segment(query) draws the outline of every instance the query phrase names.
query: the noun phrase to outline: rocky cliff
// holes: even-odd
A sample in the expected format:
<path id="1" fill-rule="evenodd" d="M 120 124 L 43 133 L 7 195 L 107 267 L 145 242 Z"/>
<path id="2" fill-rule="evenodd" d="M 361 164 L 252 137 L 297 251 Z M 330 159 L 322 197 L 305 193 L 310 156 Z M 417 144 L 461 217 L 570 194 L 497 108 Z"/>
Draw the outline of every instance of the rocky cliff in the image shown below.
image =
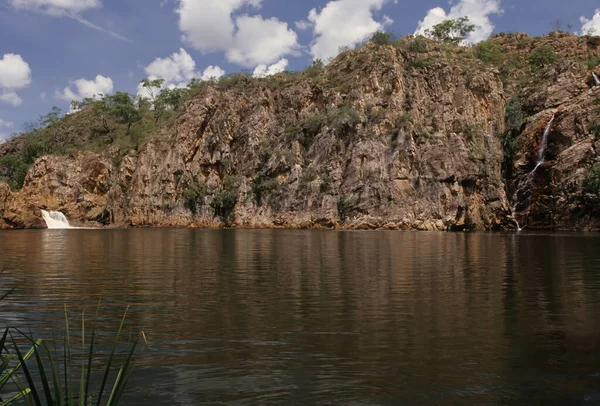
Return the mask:
<path id="1" fill-rule="evenodd" d="M 557 32 L 545 37 L 532 38 L 524 34 L 497 36 L 493 40 L 502 45 L 512 62 L 519 67 L 513 70 L 511 80 L 507 81 L 507 96 L 511 97 L 507 111 L 515 115 L 523 114 L 523 121 L 513 134 L 516 145 L 514 156 L 507 159 L 508 171 L 506 175 L 507 195 L 515 209 L 515 216 L 524 227 L 540 229 L 591 230 L 600 230 L 600 209 L 599 190 L 586 190 L 585 182 L 591 171 L 600 161 L 597 151 L 600 146 L 600 87 L 592 75 L 595 69 L 596 75 L 600 75 L 600 37 L 580 37 Z M 545 66 L 531 67 L 532 55 L 542 47 L 550 47 L 556 54 L 555 61 L 551 61 Z M 543 162 L 539 167 L 543 136 L 545 128 L 549 130 L 547 146 L 543 152 Z M 510 110 L 510 103 L 521 107 Z"/>
<path id="2" fill-rule="evenodd" d="M 593 86 L 591 72 L 582 61 L 592 55 L 600 55 L 597 40 L 567 36 L 541 38 L 542 43 L 523 35 L 505 35 L 490 40 L 509 58 L 496 64 L 475 59 L 476 50 L 411 38 L 389 45 L 368 44 L 358 50 L 343 52 L 323 70 L 255 79 L 239 76 L 220 84 L 201 86 L 177 116 L 163 125 L 138 146 L 115 153 L 111 138 L 98 152 L 74 152 L 67 156 L 45 156 L 37 159 L 27 173 L 21 190 L 17 192 L 0 183 L 0 228 L 43 227 L 38 209 L 62 210 L 75 224 L 88 226 L 313 227 L 415 229 L 424 230 L 482 230 L 514 227 L 510 208 L 521 223 L 533 228 L 600 229 L 596 196 L 583 193 L 586 173 L 598 160 L 593 132 L 600 88 Z M 533 74 L 526 58 L 545 43 L 555 48 L 561 59 Z M 536 163 L 543 131 L 552 115 L 556 117 L 550 132 L 545 162 L 524 189 L 527 177 Z M 61 129 L 71 137 L 79 130 L 83 139 L 93 139 L 87 126 L 65 126 Z M 507 105 L 518 105 L 523 118 L 515 125 L 507 114 Z M 4 154 L 20 149 L 21 137 L 4 147 Z M 77 124 L 77 114 L 67 119 Z M 519 147 L 507 152 L 507 144 Z M 78 115 L 89 117 L 92 113 L 84 111 Z M 525 60 L 517 69 L 512 64 Z"/>

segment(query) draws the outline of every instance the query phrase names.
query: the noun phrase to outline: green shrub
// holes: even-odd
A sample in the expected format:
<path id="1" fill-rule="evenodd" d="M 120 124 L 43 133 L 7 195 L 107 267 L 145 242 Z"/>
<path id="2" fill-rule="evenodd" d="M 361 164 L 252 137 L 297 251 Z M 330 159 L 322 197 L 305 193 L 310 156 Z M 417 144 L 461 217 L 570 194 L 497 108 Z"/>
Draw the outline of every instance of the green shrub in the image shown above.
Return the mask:
<path id="1" fill-rule="evenodd" d="M 320 185 L 320 189 L 321 193 L 325 193 L 329 190 L 331 186 L 332 180 L 331 176 L 328 170 L 327 169 L 321 174 L 320 178 L 321 182 Z"/>
<path id="2" fill-rule="evenodd" d="M 583 188 L 584 192 L 596 195 L 600 198 L 600 164 L 595 164 L 594 166 L 586 170 L 583 184 Z"/>
<path id="3" fill-rule="evenodd" d="M 310 66 L 309 66 L 305 69 L 303 73 L 307 76 L 310 77 L 314 77 L 321 73 L 324 69 L 324 64 L 322 60 L 320 59 L 315 59 Z"/>
<path id="4" fill-rule="evenodd" d="M 393 40 L 393 34 L 386 32 L 377 31 L 371 38 L 370 41 L 377 45 L 383 46 L 384 45 L 390 45 Z"/>
<path id="5" fill-rule="evenodd" d="M 30 165 L 22 161 L 21 157 L 14 155 L 6 155 L 0 158 L 0 180 L 5 181 L 14 192 L 21 189 L 29 169 Z"/>
<path id="6" fill-rule="evenodd" d="M 342 106 L 327 110 L 327 124 L 337 131 L 351 130 L 352 129 L 361 122 L 360 113 L 351 107 L 347 106 Z"/>
<path id="7" fill-rule="evenodd" d="M 404 112 L 398 114 L 395 121 L 395 130 L 399 130 L 403 128 L 410 122 L 411 118 L 410 113 Z"/>
<path id="8" fill-rule="evenodd" d="M 409 61 L 409 66 L 416 69 L 428 68 L 428 67 L 432 66 L 433 62 L 430 58 L 416 58 L 416 59 Z"/>
<path id="9" fill-rule="evenodd" d="M 320 112 L 319 114 L 308 116 L 304 118 L 301 122 L 301 128 L 310 138 L 314 138 L 321 130 L 323 126 L 327 124 L 327 115 Z"/>
<path id="10" fill-rule="evenodd" d="M 182 195 L 185 202 L 185 206 L 193 215 L 197 215 L 198 206 L 203 200 L 206 195 L 206 186 L 203 182 L 196 180 L 182 190 Z"/>
<path id="11" fill-rule="evenodd" d="M 339 217 L 342 221 L 345 221 L 348 215 L 356 208 L 357 200 L 354 198 L 348 198 L 341 196 L 338 200 L 337 206 Z"/>
<path id="12" fill-rule="evenodd" d="M 300 179 L 300 187 L 303 189 L 308 189 L 312 182 L 316 180 L 318 176 L 315 170 L 312 166 L 311 166 L 304 169 L 302 175 Z"/>
<path id="13" fill-rule="evenodd" d="M 211 206 L 215 214 L 220 217 L 225 221 L 228 221 L 238 200 L 239 188 L 239 183 L 236 177 L 229 175 L 224 177 L 223 188 L 213 196 L 213 201 L 211 202 Z"/>
<path id="14" fill-rule="evenodd" d="M 535 69 L 541 69 L 546 67 L 554 63 L 559 59 L 559 55 L 554 52 L 553 48 L 549 45 L 543 45 L 536 48 L 530 56 L 529 61 L 530 65 Z"/>
<path id="15" fill-rule="evenodd" d="M 518 137 L 521 131 L 521 129 L 526 119 L 526 114 L 518 97 L 514 97 L 506 104 L 505 116 L 506 132 L 501 135 L 501 139 L 503 144 L 503 148 L 505 157 L 508 161 L 512 161 L 518 147 Z"/>
<path id="16" fill-rule="evenodd" d="M 322 131 L 323 127 L 327 126 L 339 132 L 350 131 L 361 122 L 360 114 L 354 108 L 347 106 L 329 108 L 325 111 L 317 114 L 306 116 L 301 119 L 299 123 L 289 125 L 284 129 L 284 134 L 293 139 L 299 141 L 304 148 L 308 149 L 317 135 Z"/>
<path id="17" fill-rule="evenodd" d="M 428 42 L 425 38 L 421 37 L 418 37 L 408 43 L 408 51 L 415 53 L 426 53 L 428 50 Z"/>
<path id="18" fill-rule="evenodd" d="M 486 41 L 478 43 L 475 47 L 475 54 L 477 58 L 485 62 L 496 64 L 500 64 L 504 62 L 507 58 L 502 47 L 496 43 L 492 41 Z"/>
<path id="19" fill-rule="evenodd" d="M 278 178 L 272 178 L 267 176 L 261 171 L 259 171 L 256 176 L 251 185 L 255 200 L 258 205 L 261 206 L 265 197 L 269 194 L 278 189 L 280 185 Z"/>
<path id="20" fill-rule="evenodd" d="M 600 138 L 600 122 L 594 122 L 590 124 L 589 129 L 590 133 L 594 136 L 594 140 L 599 142 Z"/>
<path id="21" fill-rule="evenodd" d="M 592 70 L 600 66 L 600 56 L 592 55 L 590 55 L 587 62 L 589 71 L 590 70 Z"/>
<path id="22" fill-rule="evenodd" d="M 511 131 L 515 132 L 520 130 L 526 119 L 526 114 L 520 101 L 519 97 L 513 97 L 506 105 L 505 115 L 506 125 L 507 131 Z"/>
<path id="23" fill-rule="evenodd" d="M 27 164 L 34 164 L 35 160 L 44 154 L 45 149 L 42 143 L 39 141 L 30 138 L 26 140 L 23 146 L 22 153 L 21 151 L 23 161 Z"/>
<path id="24" fill-rule="evenodd" d="M 231 73 L 221 77 L 216 83 L 217 87 L 224 89 L 228 89 L 244 87 L 249 81 L 248 75 L 240 73 Z"/>
<path id="25" fill-rule="evenodd" d="M 502 142 L 505 159 L 510 162 L 512 161 L 517 150 L 519 145 L 517 134 L 512 132 L 506 132 L 501 134 L 500 138 Z"/>

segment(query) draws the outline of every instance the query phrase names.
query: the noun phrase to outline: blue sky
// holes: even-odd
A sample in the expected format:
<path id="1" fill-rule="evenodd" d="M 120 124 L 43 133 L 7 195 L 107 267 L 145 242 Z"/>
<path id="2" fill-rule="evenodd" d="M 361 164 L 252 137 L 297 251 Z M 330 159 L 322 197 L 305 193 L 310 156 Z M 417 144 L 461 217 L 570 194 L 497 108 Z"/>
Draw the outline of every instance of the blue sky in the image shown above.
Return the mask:
<path id="1" fill-rule="evenodd" d="M 573 31 L 595 28 L 600 35 L 600 6 L 597 0 L 491 0 L 422 0 L 417 2 L 405 0 L 148 0 L 0 0 L 0 137 L 21 130 L 24 122 L 34 120 L 56 105 L 68 112 L 70 99 L 116 90 L 138 92 L 138 81 L 147 76 L 166 77 L 168 86 L 181 86 L 192 77 L 212 77 L 240 71 L 265 75 L 285 69 L 303 69 L 316 57 L 326 59 L 335 55 L 340 46 L 349 45 L 381 29 L 403 35 L 428 27 L 446 18 L 467 15 L 478 27 L 472 43 L 487 38 L 491 33 L 523 31 L 534 35 L 547 34 L 554 19 L 573 26 Z"/>

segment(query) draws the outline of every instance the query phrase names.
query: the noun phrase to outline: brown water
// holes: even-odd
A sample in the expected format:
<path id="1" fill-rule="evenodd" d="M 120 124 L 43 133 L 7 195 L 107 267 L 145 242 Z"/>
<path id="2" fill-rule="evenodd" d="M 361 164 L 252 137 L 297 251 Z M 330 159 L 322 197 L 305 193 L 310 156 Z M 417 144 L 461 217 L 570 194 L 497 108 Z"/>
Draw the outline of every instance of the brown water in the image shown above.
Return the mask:
<path id="1" fill-rule="evenodd" d="M 427 405 L 433 404 L 456 405 L 536 404 L 577 405 L 600 404 L 600 236 L 589 234 L 476 234 L 254 230 L 56 230 L 0 232 L 0 267 L 5 269 L 4 283 L 18 288 L 0 307 L 3 323 L 26 326 L 41 336 L 53 329 L 62 329 L 64 302 L 74 311 L 93 310 L 98 299 L 104 298 L 103 322 L 106 332 L 114 327 L 127 304 L 133 305 L 128 318 L 133 329 L 144 328 L 150 343 L 142 355 L 124 405 L 270 404 Z"/>

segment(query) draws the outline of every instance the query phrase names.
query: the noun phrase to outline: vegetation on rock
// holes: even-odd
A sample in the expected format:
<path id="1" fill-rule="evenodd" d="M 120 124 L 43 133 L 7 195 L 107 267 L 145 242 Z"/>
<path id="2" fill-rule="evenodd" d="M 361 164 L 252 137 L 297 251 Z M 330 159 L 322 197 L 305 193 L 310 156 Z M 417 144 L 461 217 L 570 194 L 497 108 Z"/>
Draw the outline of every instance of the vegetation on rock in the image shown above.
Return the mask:
<path id="1" fill-rule="evenodd" d="M 316 210 L 315 219 L 329 218 L 336 208 L 344 225 L 376 213 L 377 219 L 393 216 L 405 226 L 444 229 L 455 224 L 462 229 L 468 218 L 476 228 L 493 227 L 508 201 L 502 182 L 512 187 L 539 151 L 540 122 L 529 118 L 558 106 L 581 103 L 581 115 L 571 120 L 582 125 L 564 136 L 564 118 L 557 119 L 550 145 L 552 159 L 571 143 L 595 133 L 592 120 L 584 93 L 593 86 L 589 69 L 595 69 L 600 57 L 587 39 L 559 32 L 533 39 L 525 34 L 502 34 L 472 46 L 464 46 L 473 27 L 466 18 L 444 21 L 422 35 L 396 39 L 391 33 L 377 32 L 361 49 L 347 49 L 327 64 L 317 59 L 301 72 L 283 72 L 259 79 L 247 74 L 229 74 L 216 81 L 193 80 L 183 89 L 166 89 L 161 78 L 146 78 L 140 82 L 145 97 L 119 92 L 74 103 L 74 113 L 63 117 L 57 108 L 30 126 L 31 131 L 0 146 L 0 177 L 14 192 L 22 186 L 33 163 L 44 155 L 70 156 L 75 162 L 78 151 L 93 151 L 112 163 L 100 210 L 97 202 L 86 202 L 86 207 L 94 207 L 92 219 L 107 210 L 122 210 L 121 219 L 137 216 L 133 224 L 149 225 L 139 218 L 150 210 L 163 210 L 155 221 L 172 218 L 174 224 L 252 224 L 252 215 L 284 218 L 306 218 Z M 439 202 L 429 194 L 449 196 L 449 201 L 428 214 L 398 214 L 410 206 L 428 210 Z M 489 198 L 495 214 L 468 208 Z M 435 226 L 417 224 L 435 211 Z M 595 155 L 581 163 L 587 167 L 595 162 Z M 360 196 L 360 211 L 353 198 L 343 196 Z M 581 192 L 582 170 L 577 180 Z M 505 178 L 499 176 L 501 165 Z"/>
<path id="2" fill-rule="evenodd" d="M 445 20 L 441 23 L 434 25 L 432 29 L 427 29 L 425 32 L 426 35 L 436 40 L 447 43 L 458 44 L 465 40 L 467 35 L 475 30 L 475 26 L 473 24 L 469 24 L 469 17 L 459 17 L 461 18 Z"/>
<path id="3" fill-rule="evenodd" d="M 560 57 L 554 52 L 553 48 L 549 45 L 542 45 L 535 49 L 528 59 L 531 66 L 535 69 L 541 69 L 546 67 L 556 62 Z"/>

